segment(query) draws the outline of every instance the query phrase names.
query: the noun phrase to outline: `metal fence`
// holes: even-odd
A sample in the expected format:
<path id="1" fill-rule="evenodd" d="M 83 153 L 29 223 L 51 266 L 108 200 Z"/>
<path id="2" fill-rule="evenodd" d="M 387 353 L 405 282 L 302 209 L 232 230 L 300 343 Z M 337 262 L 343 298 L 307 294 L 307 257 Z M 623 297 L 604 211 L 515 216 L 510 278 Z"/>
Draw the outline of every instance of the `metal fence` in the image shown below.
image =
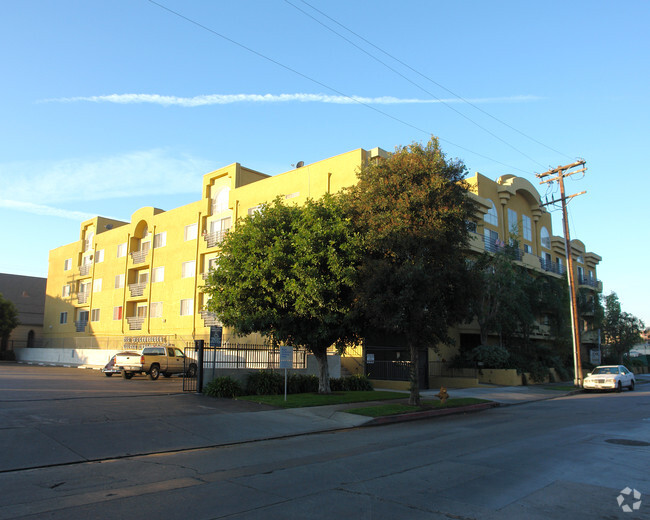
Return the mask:
<path id="1" fill-rule="evenodd" d="M 438 361 L 429 361 L 429 376 L 434 377 L 449 377 L 478 378 L 479 368 L 465 368 L 451 367 L 448 362 Z"/>
<path id="2" fill-rule="evenodd" d="M 410 361 L 374 361 L 371 363 L 366 363 L 366 374 L 369 379 L 383 380 L 409 381 L 409 373 Z"/>

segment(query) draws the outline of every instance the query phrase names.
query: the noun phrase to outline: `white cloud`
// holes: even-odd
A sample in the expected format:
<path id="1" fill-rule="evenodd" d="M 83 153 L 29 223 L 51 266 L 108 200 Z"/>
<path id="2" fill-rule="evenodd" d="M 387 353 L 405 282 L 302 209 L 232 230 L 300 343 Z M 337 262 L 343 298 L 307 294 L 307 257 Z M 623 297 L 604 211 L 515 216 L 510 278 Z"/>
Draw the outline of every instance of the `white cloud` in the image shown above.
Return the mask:
<path id="1" fill-rule="evenodd" d="M 188 97 L 166 96 L 155 94 L 116 94 L 96 96 L 60 98 L 43 100 L 43 102 L 60 102 L 64 103 L 85 102 L 127 104 L 136 104 L 145 103 L 166 106 L 172 106 L 193 107 L 211 105 L 218 105 L 247 102 L 252 103 L 314 102 L 336 104 L 353 104 L 357 103 L 386 105 L 391 104 L 423 104 L 448 103 L 463 103 L 463 100 L 456 98 L 440 100 L 434 99 L 400 98 L 389 96 L 376 97 L 344 96 L 317 94 L 296 93 L 294 94 L 217 94 Z M 518 95 L 516 96 L 468 99 L 473 104 L 481 103 L 526 102 L 539 100 L 539 97 L 530 95 Z"/>
<path id="2" fill-rule="evenodd" d="M 161 149 L 135 152 L 92 160 L 72 159 L 53 162 L 38 161 L 18 162 L 0 164 L 0 191 L 4 202 L 23 203 L 23 210 L 29 209 L 28 203 L 33 205 L 34 213 L 42 203 L 48 205 L 76 201 L 97 200 L 156 194 L 171 194 L 195 192 L 203 175 L 211 170 L 211 162 L 186 156 L 174 157 Z"/>
<path id="3" fill-rule="evenodd" d="M 83 212 L 67 210 L 39 204 L 9 200 L 0 199 L 0 207 L 40 215 L 50 216 L 68 219 L 78 221 L 83 221 L 92 218 L 97 215 L 88 214 Z"/>

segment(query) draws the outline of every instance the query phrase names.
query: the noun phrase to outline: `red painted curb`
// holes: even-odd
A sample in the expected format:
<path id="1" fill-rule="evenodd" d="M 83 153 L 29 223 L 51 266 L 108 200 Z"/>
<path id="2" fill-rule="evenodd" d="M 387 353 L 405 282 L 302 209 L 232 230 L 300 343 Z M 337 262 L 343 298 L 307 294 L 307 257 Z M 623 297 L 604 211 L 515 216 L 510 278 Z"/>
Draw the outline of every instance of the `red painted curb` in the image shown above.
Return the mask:
<path id="1" fill-rule="evenodd" d="M 363 426 L 371 426 L 389 424 L 423 419 L 427 418 L 447 415 L 481 411 L 487 409 L 500 406 L 499 402 L 492 402 L 437 410 L 430 410 L 392 415 L 376 418 L 364 424 Z"/>

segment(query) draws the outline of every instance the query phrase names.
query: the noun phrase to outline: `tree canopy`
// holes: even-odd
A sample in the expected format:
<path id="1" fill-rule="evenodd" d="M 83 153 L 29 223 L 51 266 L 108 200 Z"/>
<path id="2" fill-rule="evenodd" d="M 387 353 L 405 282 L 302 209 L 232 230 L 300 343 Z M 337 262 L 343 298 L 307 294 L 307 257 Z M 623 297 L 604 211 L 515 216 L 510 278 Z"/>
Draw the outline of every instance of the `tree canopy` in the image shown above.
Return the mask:
<path id="1" fill-rule="evenodd" d="M 263 206 L 258 213 L 238 221 L 236 228 L 227 235 L 215 268 L 210 274 L 204 292 L 211 296 L 207 308 L 215 313 L 225 326 L 233 327 L 240 335 L 259 332 L 276 342 L 304 348 L 313 353 L 319 364 L 319 393 L 330 392 L 326 350 L 335 344 L 340 350 L 359 339 L 355 322 L 351 312 L 354 295 L 353 289 L 356 271 L 360 261 L 359 241 L 353 236 L 353 230 L 337 198 L 328 194 L 322 200 L 308 200 L 304 206 L 286 206 L 279 199 Z"/>
<path id="2" fill-rule="evenodd" d="M 615 356 L 620 365 L 623 361 L 623 356 L 636 344 L 642 341 L 641 334 L 645 327 L 644 323 L 637 317 L 622 310 L 620 302 L 616 293 L 612 291 L 605 299 L 605 313 L 603 323 L 603 330 L 605 342 L 611 354 Z"/>
<path id="3" fill-rule="evenodd" d="M 449 341 L 448 328 L 463 319 L 467 309 L 467 270 L 463 251 L 469 239 L 467 221 L 474 216 L 475 208 L 464 181 L 466 170 L 461 160 L 447 160 L 435 137 L 425 145 L 416 143 L 398 149 L 386 159 L 365 164 L 358 174 L 358 183 L 347 191 L 349 209 L 359 234 L 364 240 L 364 255 L 357 286 L 357 306 L 367 323 L 374 328 L 405 337 L 410 353 L 411 404 L 419 404 L 418 358 L 420 349 L 429 347 L 436 348 L 440 343 Z"/>
<path id="4" fill-rule="evenodd" d="M 0 341 L 2 350 L 6 349 L 9 336 L 13 330 L 15 328 L 19 325 L 18 312 L 14 304 L 10 301 L 4 298 L 0 292 Z"/>

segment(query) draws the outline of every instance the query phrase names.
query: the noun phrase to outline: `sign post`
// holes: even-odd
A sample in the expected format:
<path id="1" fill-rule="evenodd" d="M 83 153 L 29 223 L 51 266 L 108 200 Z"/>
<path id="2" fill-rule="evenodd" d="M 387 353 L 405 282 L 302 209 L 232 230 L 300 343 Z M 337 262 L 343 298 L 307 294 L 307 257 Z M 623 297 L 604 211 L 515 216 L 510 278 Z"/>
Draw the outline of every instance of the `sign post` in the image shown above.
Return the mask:
<path id="1" fill-rule="evenodd" d="M 284 400 L 287 401 L 287 368 L 293 368 L 293 347 L 289 346 L 280 346 L 280 369 L 284 368 L 284 374 L 285 378 L 284 385 Z"/>

